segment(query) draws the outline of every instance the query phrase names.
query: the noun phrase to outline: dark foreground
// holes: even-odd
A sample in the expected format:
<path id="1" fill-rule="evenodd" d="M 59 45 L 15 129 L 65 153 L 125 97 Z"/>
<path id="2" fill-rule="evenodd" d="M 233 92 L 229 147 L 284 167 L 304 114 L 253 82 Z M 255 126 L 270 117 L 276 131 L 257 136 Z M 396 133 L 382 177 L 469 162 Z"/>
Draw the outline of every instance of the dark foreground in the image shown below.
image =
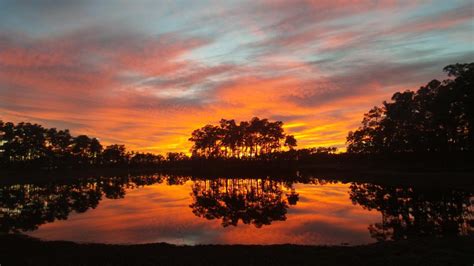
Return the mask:
<path id="1" fill-rule="evenodd" d="M 0 265 L 9 265 L 385 265 L 474 265 L 474 237 L 450 238 L 424 238 L 351 247 L 343 246 L 313 246 L 279 245 L 262 246 L 252 245 L 233 245 L 177 246 L 159 243 L 155 244 L 131 245 L 83 244 L 60 241 L 44 241 L 22 236 L 2 235 L 0 239 Z"/>

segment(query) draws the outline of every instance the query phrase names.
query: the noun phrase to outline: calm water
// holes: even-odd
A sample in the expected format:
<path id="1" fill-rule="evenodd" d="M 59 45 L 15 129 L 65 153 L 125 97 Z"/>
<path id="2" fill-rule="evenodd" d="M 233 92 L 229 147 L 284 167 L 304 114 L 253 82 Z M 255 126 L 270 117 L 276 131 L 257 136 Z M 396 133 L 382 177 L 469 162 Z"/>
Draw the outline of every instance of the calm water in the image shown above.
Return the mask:
<path id="1" fill-rule="evenodd" d="M 32 184 L 0 186 L 0 227 L 3 232 L 22 232 L 45 240 L 67 240 L 79 242 L 120 243 L 139 243 L 162 242 L 177 244 L 271 244 L 283 243 L 304 244 L 362 244 L 385 240 L 395 240 L 424 235 L 464 235 L 473 233 L 474 224 L 473 211 L 474 197 L 472 192 L 446 190 L 428 191 L 407 187 L 393 187 L 362 183 L 343 183 L 310 177 L 264 178 L 194 178 L 182 176 L 147 175 L 109 178 L 96 178 L 77 180 L 73 183 L 61 183 L 37 185 Z"/>

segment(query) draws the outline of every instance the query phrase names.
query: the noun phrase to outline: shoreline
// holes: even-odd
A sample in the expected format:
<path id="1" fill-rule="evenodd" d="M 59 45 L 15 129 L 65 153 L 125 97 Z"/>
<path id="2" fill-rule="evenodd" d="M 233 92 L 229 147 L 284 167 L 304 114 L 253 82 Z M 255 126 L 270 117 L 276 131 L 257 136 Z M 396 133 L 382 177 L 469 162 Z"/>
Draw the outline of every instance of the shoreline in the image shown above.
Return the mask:
<path id="1" fill-rule="evenodd" d="M 171 264 L 176 265 L 446 265 L 471 265 L 474 260 L 474 237 L 470 236 L 458 237 L 430 238 L 418 238 L 394 242 L 390 241 L 356 246 L 315 246 L 284 244 L 280 245 L 211 245 L 179 246 L 163 243 L 140 244 L 130 245 L 77 243 L 66 241 L 44 241 L 23 235 L 0 235 L 0 242 L 5 243 L 0 246 L 0 261 L 6 265 L 14 264 L 31 265 L 165 265 Z"/>
<path id="2" fill-rule="evenodd" d="M 171 168 L 147 167 L 140 168 L 124 167 L 94 167 L 79 169 L 59 169 L 47 170 L 19 169 L 15 170 L 11 169 L 0 173 L 0 185 L 32 183 L 66 182 L 88 178 L 111 177 L 119 177 L 129 175 L 152 175 L 157 174 L 177 176 L 188 176 L 192 179 L 235 178 L 260 178 L 293 179 L 297 182 L 300 177 L 313 177 L 328 180 L 340 181 L 344 183 L 348 182 L 371 183 L 383 185 L 408 186 L 426 187 L 430 188 L 435 187 L 470 190 L 474 190 L 474 171 L 460 171 L 454 170 L 436 171 L 432 169 L 419 170 L 401 169 L 397 170 L 376 168 L 347 167 L 318 167 L 314 165 L 310 167 L 276 169 L 271 167 L 251 168 Z"/>

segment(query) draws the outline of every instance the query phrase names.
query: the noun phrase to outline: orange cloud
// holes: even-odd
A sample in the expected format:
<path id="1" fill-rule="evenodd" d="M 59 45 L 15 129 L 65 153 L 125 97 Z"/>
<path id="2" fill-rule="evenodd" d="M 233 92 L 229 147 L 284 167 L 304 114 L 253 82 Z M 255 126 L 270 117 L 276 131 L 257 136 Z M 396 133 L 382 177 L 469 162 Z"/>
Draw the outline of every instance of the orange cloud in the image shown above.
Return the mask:
<path id="1" fill-rule="evenodd" d="M 118 143 L 126 144 L 129 149 L 159 153 L 174 151 L 188 151 L 191 145 L 187 140 L 194 129 L 209 123 L 216 123 L 222 118 L 244 120 L 257 116 L 285 122 L 287 132 L 296 136 L 300 147 L 321 146 L 336 146 L 344 150 L 346 132 L 356 129 L 365 111 L 390 97 L 393 92 L 419 86 L 430 79 L 439 77 L 441 68 L 448 64 L 472 58 L 471 48 L 457 40 L 443 37 L 448 43 L 429 40 L 430 45 L 409 40 L 401 41 L 409 32 L 424 36 L 463 25 L 471 19 L 469 9 L 462 5 L 446 10 L 419 3 L 408 4 L 397 1 L 267 1 L 230 7 L 218 5 L 199 15 L 183 18 L 183 22 L 191 28 L 168 27 L 159 33 L 149 29 L 157 25 L 148 22 L 140 28 L 112 26 L 115 22 L 82 24 L 49 34 L 24 34 L 19 31 L 0 32 L 0 119 L 13 122 L 26 121 L 40 123 L 47 127 L 70 128 L 73 134 L 86 134 L 100 138 L 104 144 Z M 458 29 L 457 35 L 468 41 L 469 37 Z M 429 14 L 419 13 L 427 6 L 432 8 Z M 410 20 L 399 14 L 411 14 Z M 382 17 L 387 23 L 380 23 Z M 172 23 L 163 26 L 176 26 Z"/>

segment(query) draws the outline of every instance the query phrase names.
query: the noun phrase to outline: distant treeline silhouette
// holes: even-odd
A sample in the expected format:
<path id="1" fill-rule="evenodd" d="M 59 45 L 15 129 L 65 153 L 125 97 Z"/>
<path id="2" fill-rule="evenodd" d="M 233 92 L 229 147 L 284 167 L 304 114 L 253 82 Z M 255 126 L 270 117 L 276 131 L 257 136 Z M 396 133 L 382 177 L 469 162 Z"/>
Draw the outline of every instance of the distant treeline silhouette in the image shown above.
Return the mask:
<path id="1" fill-rule="evenodd" d="M 384 102 L 381 107 L 375 107 L 365 114 L 361 125 L 358 130 L 349 133 L 347 139 L 347 152 L 352 153 L 377 154 L 382 153 L 458 152 L 473 151 L 474 145 L 474 63 L 449 65 L 444 68 L 450 78 L 442 81 L 433 80 L 415 92 L 413 91 L 398 92 L 393 95 L 391 102 Z"/>
<path id="2" fill-rule="evenodd" d="M 265 161 L 272 160 L 292 160 L 307 159 L 313 156 L 325 156 L 336 153 L 336 148 L 332 147 L 327 148 L 323 147 L 295 150 L 296 142 L 294 136 L 283 134 L 282 121 L 270 122 L 266 119 L 253 118 L 250 122 L 242 122 L 237 126 L 234 120 L 221 120 L 221 126 L 207 126 L 194 132 L 191 140 L 195 141 L 191 158 L 182 152 L 170 152 L 165 155 L 127 151 L 124 145 L 114 144 L 104 147 L 97 138 L 92 138 L 86 135 L 72 136 L 68 130 L 58 130 L 54 128 L 46 128 L 40 125 L 22 122 L 17 124 L 0 121 L 0 164 L 12 167 L 26 167 L 59 168 L 91 166 L 107 167 L 114 166 L 140 167 L 147 166 L 170 166 L 174 167 L 193 166 L 194 161 L 201 163 L 203 159 L 208 160 L 219 160 L 226 164 L 230 158 L 234 161 L 239 160 Z M 281 151 L 282 146 L 288 147 L 288 151 Z M 232 135 L 237 132 L 238 136 Z"/>
<path id="3" fill-rule="evenodd" d="M 22 123 L 15 124 L 10 122 L 4 122 L 0 121 L 0 160 L 3 164 L 29 166 L 46 166 L 54 168 L 64 166 L 72 166 L 77 165 L 81 166 L 94 165 L 120 165 L 124 164 L 139 165 L 155 164 L 167 159 L 171 161 L 186 155 L 175 153 L 169 153 L 166 159 L 161 155 L 146 153 L 127 152 L 125 146 L 116 144 L 111 145 L 104 147 L 97 138 L 91 138 L 85 135 L 80 135 L 76 137 L 72 136 L 68 130 L 58 130 L 55 128 L 45 128 L 38 124 Z"/>
<path id="4" fill-rule="evenodd" d="M 275 153 L 280 151 L 282 146 L 288 147 L 292 151 L 297 145 L 297 141 L 293 135 L 285 135 L 283 127 L 283 121 L 278 121 L 272 122 L 267 119 L 261 119 L 255 117 L 248 121 L 242 121 L 238 124 L 233 120 L 221 119 L 219 126 L 209 125 L 205 126 L 192 132 L 192 137 L 188 139 L 194 143 L 191 151 L 194 157 L 214 158 L 219 157 L 229 158 L 256 157 Z"/>

